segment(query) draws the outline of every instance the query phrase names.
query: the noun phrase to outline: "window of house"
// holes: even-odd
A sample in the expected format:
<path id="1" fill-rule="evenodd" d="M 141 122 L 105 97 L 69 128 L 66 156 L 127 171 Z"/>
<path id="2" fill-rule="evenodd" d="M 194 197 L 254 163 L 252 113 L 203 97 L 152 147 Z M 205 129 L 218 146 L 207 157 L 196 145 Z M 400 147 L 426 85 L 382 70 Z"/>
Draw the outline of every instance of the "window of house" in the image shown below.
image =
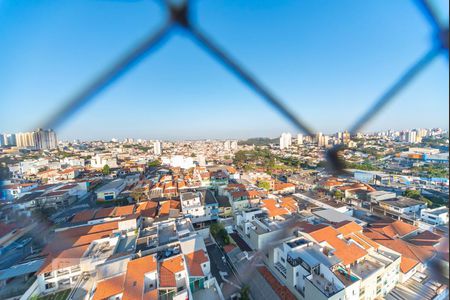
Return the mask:
<path id="1" fill-rule="evenodd" d="M 47 283 L 45 286 L 46 289 L 51 289 L 55 287 L 55 283 L 51 282 L 53 283 Z"/>

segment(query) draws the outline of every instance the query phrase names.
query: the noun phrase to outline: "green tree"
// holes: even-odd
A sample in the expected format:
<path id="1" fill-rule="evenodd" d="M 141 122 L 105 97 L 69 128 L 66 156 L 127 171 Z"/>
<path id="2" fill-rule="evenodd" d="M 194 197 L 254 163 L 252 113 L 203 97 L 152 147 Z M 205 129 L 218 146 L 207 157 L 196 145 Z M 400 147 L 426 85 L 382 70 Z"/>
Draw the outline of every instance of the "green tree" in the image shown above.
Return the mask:
<path id="1" fill-rule="evenodd" d="M 420 200 L 422 196 L 421 195 L 420 191 L 416 190 L 407 190 L 404 192 L 404 196 L 410 198 Z"/>
<path id="2" fill-rule="evenodd" d="M 218 223 L 212 223 L 210 226 L 210 233 L 215 237 L 217 237 L 220 230 L 224 228 L 222 224 L 217 222 Z"/>
<path id="3" fill-rule="evenodd" d="M 110 166 L 106 164 L 106 166 L 105 164 L 102 170 L 102 173 L 105 175 L 109 175 L 111 173 Z"/>
<path id="4" fill-rule="evenodd" d="M 210 225 L 210 232 L 213 236 L 215 238 L 223 241 L 225 245 L 230 244 L 230 238 L 227 231 L 226 230 L 223 225 L 223 224 L 217 222 Z"/>
<path id="5" fill-rule="evenodd" d="M 248 285 L 244 285 L 241 290 L 240 293 L 240 298 L 243 300 L 250 300 L 250 294 L 249 296 L 250 289 Z"/>
<path id="6" fill-rule="evenodd" d="M 342 191 L 338 190 L 336 190 L 333 192 L 333 196 L 337 199 L 341 199 L 344 198 L 344 193 L 343 195 Z"/>
<path id="7" fill-rule="evenodd" d="M 161 161 L 158 160 L 154 160 L 147 163 L 148 167 L 156 167 L 161 166 Z"/>
<path id="8" fill-rule="evenodd" d="M 269 189 L 270 191 L 270 183 L 266 181 L 259 181 L 258 183 L 258 187 L 262 188 L 268 191 Z"/>

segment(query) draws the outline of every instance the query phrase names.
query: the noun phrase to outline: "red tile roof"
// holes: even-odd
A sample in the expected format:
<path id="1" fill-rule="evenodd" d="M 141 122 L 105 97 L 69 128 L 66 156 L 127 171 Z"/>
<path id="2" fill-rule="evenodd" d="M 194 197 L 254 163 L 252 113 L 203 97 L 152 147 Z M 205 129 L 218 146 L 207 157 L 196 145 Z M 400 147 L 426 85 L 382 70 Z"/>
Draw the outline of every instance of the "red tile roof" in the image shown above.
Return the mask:
<path id="1" fill-rule="evenodd" d="M 344 236 L 351 233 L 362 232 L 363 228 L 359 225 L 352 221 L 342 221 L 334 226 L 338 232 L 343 234 Z"/>
<path id="2" fill-rule="evenodd" d="M 96 213 L 97 212 L 93 209 L 88 209 L 90 210 L 85 210 L 78 213 L 74 216 L 71 222 L 74 223 L 82 222 L 86 222 L 93 219 Z"/>
<path id="3" fill-rule="evenodd" d="M 192 276 L 201 276 L 201 277 L 205 276 L 202 269 L 201 265 L 209 261 L 208 257 L 205 254 L 203 250 L 199 250 L 184 256 L 188 267 L 189 275 Z"/>
<path id="4" fill-rule="evenodd" d="M 115 276 L 98 282 L 96 288 L 94 295 L 92 299 L 93 300 L 106 300 L 113 296 L 117 295 L 123 292 L 123 287 L 125 278 L 125 274 L 120 274 L 122 275 Z"/>
<path id="5" fill-rule="evenodd" d="M 277 295 L 281 298 L 279 299 L 288 300 L 295 300 L 296 298 L 289 290 L 286 286 L 282 285 L 271 273 L 265 266 L 262 266 L 257 268 L 260 273 L 269 284 Z"/>
<path id="6" fill-rule="evenodd" d="M 337 230 L 330 226 L 325 226 L 309 233 L 316 241 L 320 243 L 324 241 L 328 243 L 331 247 L 335 248 L 334 255 L 341 259 L 343 264 L 346 265 L 350 264 L 363 257 L 368 254 L 365 250 L 353 243 L 348 244 L 346 241 L 336 237 L 340 234 Z"/>
<path id="7" fill-rule="evenodd" d="M 420 262 L 425 263 L 434 256 L 435 252 L 434 250 L 427 247 L 419 246 L 414 245 L 404 240 L 395 238 L 391 238 L 378 232 L 371 229 L 365 229 L 364 234 L 376 242 L 401 254 L 402 254 L 402 258 L 400 267 L 403 273 L 407 272 Z"/>
<path id="8" fill-rule="evenodd" d="M 157 263 L 156 259 L 154 255 L 150 255 L 135 259 L 128 262 L 127 269 L 124 286 L 124 290 L 122 300 L 139 300 L 144 299 L 144 292 L 145 288 L 144 283 L 144 275 L 148 273 L 157 272 Z"/>
<path id="9" fill-rule="evenodd" d="M 133 203 L 132 205 L 122 206 L 118 206 L 115 211 L 114 216 L 125 216 L 133 214 L 134 212 L 135 205 Z"/>
<path id="10" fill-rule="evenodd" d="M 181 272 L 185 269 L 182 256 L 180 255 L 179 255 L 165 260 L 160 263 L 159 276 L 160 281 L 159 284 L 160 287 L 176 287 L 176 283 L 175 274 L 179 272 Z"/>
<path id="11" fill-rule="evenodd" d="M 107 208 L 104 208 L 97 210 L 94 217 L 97 219 L 105 218 L 108 217 L 112 217 L 114 215 L 115 207 L 111 207 Z"/>
<path id="12" fill-rule="evenodd" d="M 395 220 L 397 221 L 385 223 L 387 222 L 382 222 L 370 224 L 370 228 L 373 230 L 385 235 L 391 238 L 397 237 L 402 237 L 406 235 L 410 234 L 419 229 L 417 227 L 409 224 L 399 220 Z"/>
<path id="13" fill-rule="evenodd" d="M 56 254 L 52 254 L 48 255 L 40 270 L 39 269 L 38 274 L 49 272 L 55 270 L 69 267 L 74 266 L 79 264 L 81 258 L 86 251 L 90 245 L 83 245 L 76 247 L 66 249 Z"/>

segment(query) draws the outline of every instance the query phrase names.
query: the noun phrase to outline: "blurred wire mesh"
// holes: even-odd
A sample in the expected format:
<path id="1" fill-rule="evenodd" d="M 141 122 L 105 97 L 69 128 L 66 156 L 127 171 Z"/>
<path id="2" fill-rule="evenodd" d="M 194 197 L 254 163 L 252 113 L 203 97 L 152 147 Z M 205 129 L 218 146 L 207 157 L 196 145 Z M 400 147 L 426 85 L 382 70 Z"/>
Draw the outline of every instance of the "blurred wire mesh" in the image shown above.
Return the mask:
<path id="1" fill-rule="evenodd" d="M 285 102 L 259 81 L 257 77 L 240 64 L 222 47 L 211 37 L 205 34 L 202 30 L 191 22 L 190 11 L 190 0 L 176 2 L 167 0 L 163 3 L 167 12 L 167 17 L 164 24 L 134 49 L 119 59 L 83 89 L 66 102 L 60 109 L 50 116 L 46 122 L 38 127 L 45 128 L 57 128 L 84 106 L 94 100 L 96 96 L 116 82 L 132 68 L 138 64 L 148 55 L 155 51 L 175 28 L 180 28 L 187 32 L 192 39 L 202 49 L 235 76 L 250 89 L 254 91 L 264 101 L 299 130 L 307 135 L 314 135 L 314 130 L 294 113 L 292 109 L 287 106 Z M 349 129 L 349 133 L 354 134 L 360 130 L 378 114 L 406 87 L 412 83 L 415 78 L 439 55 L 444 55 L 448 58 L 448 28 L 439 19 L 436 12 L 428 0 L 416 0 L 415 4 L 428 21 L 434 33 L 428 51 L 412 63 L 390 87 L 380 95 L 360 118 Z M 345 164 L 340 158 L 339 151 L 345 147 L 338 145 L 328 151 L 326 157 L 331 171 L 342 172 Z M 262 249 L 255 254 L 248 269 L 241 272 L 242 278 L 247 281 L 254 269 L 261 261 L 261 253 L 268 249 Z M 296 224 L 286 224 L 286 231 L 289 232 Z"/>
<path id="2" fill-rule="evenodd" d="M 168 38 L 171 31 L 176 27 L 184 29 L 195 42 L 201 48 L 258 95 L 265 102 L 299 130 L 307 135 L 314 135 L 313 129 L 301 119 L 278 97 L 259 81 L 257 77 L 240 64 L 222 47 L 191 22 L 190 11 L 191 6 L 189 0 L 179 1 L 167 0 L 163 3 L 167 12 L 167 18 L 162 26 L 133 49 L 110 66 L 94 80 L 70 99 L 43 124 L 39 128 L 57 128 L 80 109 L 91 101 L 104 90 L 113 84 L 153 51 L 156 51 L 164 39 Z M 360 130 L 370 121 L 425 69 L 438 56 L 444 54 L 448 58 L 448 28 L 440 21 L 436 12 L 428 0 L 416 0 L 415 2 L 418 8 L 429 22 L 434 32 L 432 42 L 427 52 L 415 62 L 399 77 L 397 81 L 384 92 L 355 123 L 348 131 L 353 134 Z M 344 145 L 338 145 L 328 150 L 326 157 L 330 171 L 337 172 L 342 172 L 345 165 L 340 159 L 339 151 L 343 149 Z"/>

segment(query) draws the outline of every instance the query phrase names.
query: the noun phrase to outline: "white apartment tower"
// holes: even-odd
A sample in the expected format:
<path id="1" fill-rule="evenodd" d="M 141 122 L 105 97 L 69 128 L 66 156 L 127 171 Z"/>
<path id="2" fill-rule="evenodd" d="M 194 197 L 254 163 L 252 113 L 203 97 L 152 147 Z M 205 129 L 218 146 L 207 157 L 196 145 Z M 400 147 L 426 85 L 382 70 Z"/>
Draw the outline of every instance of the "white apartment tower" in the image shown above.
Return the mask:
<path id="1" fill-rule="evenodd" d="M 161 143 L 160 141 L 156 141 L 153 143 L 154 147 L 154 154 L 156 155 L 160 155 L 162 154 L 162 150 Z"/>
<path id="2" fill-rule="evenodd" d="M 298 134 L 297 137 L 297 143 L 298 145 L 302 145 L 303 143 L 303 135 L 302 134 Z"/>
<path id="3" fill-rule="evenodd" d="M 224 142 L 224 149 L 225 151 L 229 151 L 231 148 L 231 142 L 228 140 Z"/>
<path id="4" fill-rule="evenodd" d="M 290 147 L 292 143 L 292 135 L 289 133 L 282 133 L 280 139 L 280 149 L 286 149 Z"/>

